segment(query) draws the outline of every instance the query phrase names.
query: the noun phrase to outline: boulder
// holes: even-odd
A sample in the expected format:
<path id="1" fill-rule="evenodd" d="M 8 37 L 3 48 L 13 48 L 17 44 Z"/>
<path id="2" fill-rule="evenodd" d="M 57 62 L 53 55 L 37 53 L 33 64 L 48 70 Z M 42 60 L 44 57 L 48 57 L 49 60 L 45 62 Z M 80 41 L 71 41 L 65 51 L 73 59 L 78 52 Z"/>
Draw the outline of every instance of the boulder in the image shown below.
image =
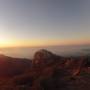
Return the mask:
<path id="1" fill-rule="evenodd" d="M 55 61 L 56 60 L 61 59 L 59 58 L 61 57 L 57 56 L 51 52 L 50 52 L 46 50 L 42 49 L 38 51 L 37 51 L 34 56 L 33 63 L 33 65 L 42 66 L 49 64 Z"/>

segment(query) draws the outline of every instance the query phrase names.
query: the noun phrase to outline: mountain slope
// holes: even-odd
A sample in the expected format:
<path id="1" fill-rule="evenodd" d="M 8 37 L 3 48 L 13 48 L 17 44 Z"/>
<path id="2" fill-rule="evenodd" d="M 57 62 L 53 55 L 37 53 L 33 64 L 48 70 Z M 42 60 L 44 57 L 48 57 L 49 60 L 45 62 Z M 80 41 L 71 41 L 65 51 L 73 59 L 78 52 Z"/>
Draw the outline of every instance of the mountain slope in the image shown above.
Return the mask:
<path id="1" fill-rule="evenodd" d="M 46 50 L 40 50 L 35 53 L 32 64 L 29 67 L 31 68 L 26 68 L 25 71 L 26 69 L 25 73 L 19 75 L 15 75 L 15 76 L 7 80 L 9 81 L 5 82 L 2 82 L 0 85 L 0 90 L 5 90 L 9 89 L 14 90 L 46 90 L 89 90 L 90 88 L 90 74 L 89 69 L 90 65 L 89 62 L 90 58 L 88 57 L 63 57 L 53 54 L 53 53 Z M 23 60 L 12 58 L 13 63 L 18 66 L 17 68 L 19 69 L 20 66 L 21 70 L 25 68 L 24 65 L 28 65 L 24 63 L 27 61 L 28 63 L 28 60 L 24 60 L 23 65 L 21 62 Z M 10 56 L 9 58 L 10 59 L 10 63 L 11 61 Z M 3 58 L 2 63 L 4 60 Z M 18 62 L 19 60 L 20 60 L 20 62 Z M 29 70 L 26 70 L 27 69 Z"/>
<path id="2" fill-rule="evenodd" d="M 0 78 L 4 77 L 3 78 L 7 77 L 5 78 L 10 77 L 21 74 L 25 72 L 25 70 L 29 69 L 31 66 L 31 60 L 22 58 L 14 58 L 2 55 L 0 55 Z"/>

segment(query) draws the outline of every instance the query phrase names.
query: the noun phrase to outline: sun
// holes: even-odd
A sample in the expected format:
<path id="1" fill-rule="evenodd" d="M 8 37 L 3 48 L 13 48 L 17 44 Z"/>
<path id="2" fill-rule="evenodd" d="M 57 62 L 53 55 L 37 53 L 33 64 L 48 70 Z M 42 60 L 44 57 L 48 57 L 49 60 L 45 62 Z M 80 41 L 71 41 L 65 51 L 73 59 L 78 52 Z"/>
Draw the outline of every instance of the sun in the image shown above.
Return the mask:
<path id="1" fill-rule="evenodd" d="M 0 35 L 0 48 L 7 47 L 13 47 L 11 46 L 15 45 L 14 40 L 12 38 L 2 37 Z"/>
<path id="2" fill-rule="evenodd" d="M 9 45 L 9 40 L 6 38 L 0 37 L 0 47 L 5 47 Z"/>

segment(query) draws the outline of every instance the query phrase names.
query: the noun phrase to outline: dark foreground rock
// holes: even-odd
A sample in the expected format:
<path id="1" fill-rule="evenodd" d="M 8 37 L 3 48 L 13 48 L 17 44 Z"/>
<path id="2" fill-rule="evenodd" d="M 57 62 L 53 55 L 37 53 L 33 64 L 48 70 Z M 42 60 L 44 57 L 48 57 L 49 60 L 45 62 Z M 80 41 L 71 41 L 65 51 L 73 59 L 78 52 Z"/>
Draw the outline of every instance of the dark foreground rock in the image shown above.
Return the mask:
<path id="1" fill-rule="evenodd" d="M 32 62 L 32 67 L 29 68 L 24 74 L 15 76 L 14 77 L 0 83 L 0 90 L 90 90 L 90 72 L 89 65 L 90 67 L 89 61 L 90 59 L 86 57 L 63 57 L 53 54 L 53 53 L 46 50 L 40 50 L 35 53 L 34 58 Z"/>

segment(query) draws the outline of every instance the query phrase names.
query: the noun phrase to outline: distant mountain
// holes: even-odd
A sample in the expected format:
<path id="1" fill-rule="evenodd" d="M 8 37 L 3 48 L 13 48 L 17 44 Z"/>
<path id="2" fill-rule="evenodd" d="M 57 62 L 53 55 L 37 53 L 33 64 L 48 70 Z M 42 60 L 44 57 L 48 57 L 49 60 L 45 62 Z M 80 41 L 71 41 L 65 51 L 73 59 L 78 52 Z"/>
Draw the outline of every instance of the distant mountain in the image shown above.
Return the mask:
<path id="1" fill-rule="evenodd" d="M 1 77 L 6 78 L 10 77 L 24 73 L 25 71 L 31 67 L 31 60 L 22 58 L 17 58 L 9 57 L 4 55 L 0 55 L 0 78 L 3 78 Z"/>

